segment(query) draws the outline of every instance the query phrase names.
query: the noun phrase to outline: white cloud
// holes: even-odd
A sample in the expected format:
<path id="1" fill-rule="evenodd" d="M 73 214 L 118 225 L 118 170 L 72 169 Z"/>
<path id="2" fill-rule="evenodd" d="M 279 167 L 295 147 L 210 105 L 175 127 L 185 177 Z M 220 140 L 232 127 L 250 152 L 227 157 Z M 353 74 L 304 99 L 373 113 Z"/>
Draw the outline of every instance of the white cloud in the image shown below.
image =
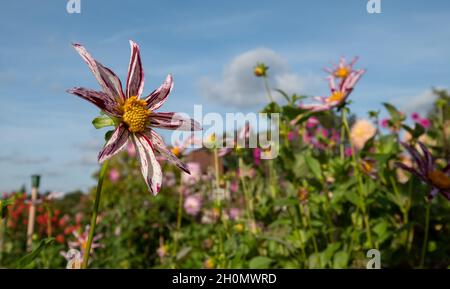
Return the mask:
<path id="1" fill-rule="evenodd" d="M 284 90 L 289 94 L 296 93 L 304 93 L 304 91 L 317 86 L 319 82 L 323 83 L 318 76 L 311 75 L 301 76 L 292 72 L 289 67 L 288 62 L 282 57 L 270 49 L 264 48 L 259 48 L 241 54 L 237 56 L 228 64 L 224 68 L 222 79 L 218 81 L 211 80 L 208 76 L 200 79 L 199 86 L 204 97 L 210 100 L 237 107 L 249 107 L 260 104 L 267 103 L 267 97 L 264 87 L 263 80 L 258 78 L 253 75 L 253 68 L 258 62 L 262 62 L 269 67 L 269 83 L 272 89 L 278 88 Z M 283 99 L 278 93 L 272 92 L 272 95 L 278 100 Z"/>
<path id="2" fill-rule="evenodd" d="M 406 113 L 419 112 L 426 113 L 432 106 L 437 97 L 432 90 L 427 90 L 414 96 L 401 97 L 395 101 L 396 105 L 398 103 L 399 108 Z"/>

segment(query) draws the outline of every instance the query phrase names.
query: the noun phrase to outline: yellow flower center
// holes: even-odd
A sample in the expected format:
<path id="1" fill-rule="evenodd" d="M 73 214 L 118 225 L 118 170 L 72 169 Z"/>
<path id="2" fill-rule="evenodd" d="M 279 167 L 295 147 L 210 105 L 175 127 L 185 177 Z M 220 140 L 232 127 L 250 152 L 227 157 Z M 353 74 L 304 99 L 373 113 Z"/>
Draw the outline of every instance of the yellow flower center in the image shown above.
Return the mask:
<path id="1" fill-rule="evenodd" d="M 83 240 L 83 242 L 82 240 L 80 246 L 82 250 L 85 250 L 87 247 L 87 240 Z"/>
<path id="2" fill-rule="evenodd" d="M 328 97 L 327 102 L 340 102 L 344 99 L 345 95 L 344 93 L 339 91 L 334 91 L 336 92 L 333 92 L 331 96 Z"/>
<path id="3" fill-rule="evenodd" d="M 212 143 L 216 141 L 216 136 L 213 132 L 213 134 L 209 135 L 207 141 L 208 139 L 208 142 Z"/>
<path id="4" fill-rule="evenodd" d="M 428 172 L 428 177 L 435 186 L 441 189 L 450 189 L 450 177 L 441 171 L 436 170 L 429 173 Z"/>
<path id="5" fill-rule="evenodd" d="M 264 76 L 265 74 L 265 69 L 262 67 L 256 67 L 254 70 L 254 74 L 258 77 Z"/>
<path id="6" fill-rule="evenodd" d="M 335 72 L 335 76 L 341 78 L 345 78 L 349 75 L 350 71 L 347 67 L 342 67 L 338 68 Z"/>
<path id="7" fill-rule="evenodd" d="M 362 164 L 361 164 L 363 172 L 367 174 L 370 174 L 373 170 L 374 168 L 372 163 L 368 161 L 362 161 Z"/>
<path id="8" fill-rule="evenodd" d="M 141 100 L 136 96 L 132 96 L 126 100 L 123 106 L 123 120 L 128 126 L 129 131 L 135 133 L 145 131 L 148 117 L 151 113 L 151 111 L 147 109 L 145 100 Z"/>
<path id="9" fill-rule="evenodd" d="M 241 233 L 244 231 L 244 225 L 240 223 L 239 223 L 234 226 L 234 227 L 236 231 L 236 232 Z"/>
<path id="10" fill-rule="evenodd" d="M 175 156 L 179 156 L 181 154 L 181 150 L 180 148 L 175 146 L 175 147 L 172 148 L 171 151 Z"/>

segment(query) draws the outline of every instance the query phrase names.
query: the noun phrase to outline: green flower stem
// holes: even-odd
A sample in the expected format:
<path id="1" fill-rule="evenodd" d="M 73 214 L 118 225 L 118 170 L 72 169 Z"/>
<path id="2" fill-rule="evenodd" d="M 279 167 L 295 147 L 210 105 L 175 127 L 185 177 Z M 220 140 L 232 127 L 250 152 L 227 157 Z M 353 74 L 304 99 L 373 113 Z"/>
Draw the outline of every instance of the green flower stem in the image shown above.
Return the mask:
<path id="1" fill-rule="evenodd" d="M 426 207 L 425 224 L 425 233 L 424 237 L 422 250 L 420 264 L 420 268 L 424 268 L 425 259 L 428 245 L 429 226 L 430 220 L 430 215 L 431 201 L 427 201 Z"/>
<path id="2" fill-rule="evenodd" d="M 216 189 L 215 193 L 218 194 L 221 189 L 220 184 L 220 175 L 219 162 L 218 149 L 216 145 L 213 150 L 214 160 L 215 173 Z M 219 238 L 219 256 L 217 257 L 218 261 L 219 269 L 225 267 L 225 259 L 224 246 L 223 233 L 222 228 L 218 228 Z M 225 229 L 227 225 L 223 217 L 223 207 L 221 197 L 217 196 L 217 205 L 219 209 L 219 222 L 221 222 Z"/>
<path id="3" fill-rule="evenodd" d="M 176 230 L 174 240 L 174 245 L 173 252 L 174 256 L 176 256 L 178 248 L 178 244 L 179 236 L 181 228 L 181 223 L 183 211 L 182 205 L 183 207 L 183 193 L 180 187 L 179 192 L 179 199 L 178 206 L 177 217 Z"/>
<path id="4" fill-rule="evenodd" d="M 306 212 L 303 204 L 299 204 L 299 206 L 303 221 L 303 224 L 305 227 L 309 232 L 310 233 L 313 245 L 314 251 L 316 255 L 319 259 L 319 264 L 320 268 L 322 266 L 321 263 L 316 237 L 313 230 L 312 229 L 311 222 L 309 214 L 309 212 Z M 303 218 L 304 216 L 304 220 Z"/>
<path id="5" fill-rule="evenodd" d="M 345 157 L 344 142 L 345 135 L 344 118 L 346 119 L 345 113 L 345 109 L 344 108 L 341 112 L 342 123 L 341 126 L 340 144 L 340 156 L 342 161 L 344 161 Z"/>
<path id="6" fill-rule="evenodd" d="M 358 188 L 362 202 L 361 203 L 361 211 L 363 215 L 363 220 L 366 228 L 366 232 L 367 240 L 371 249 L 373 245 L 371 233 L 369 216 L 366 205 L 365 201 L 366 197 L 363 187 L 363 185 L 360 170 L 357 159 L 356 155 L 356 151 L 351 140 L 350 134 L 350 130 L 346 115 L 346 108 L 342 108 L 342 121 L 348 137 L 352 152 L 352 160 L 354 168 L 355 173 L 358 181 Z"/>
<path id="7" fill-rule="evenodd" d="M 270 89 L 267 77 L 265 77 L 267 76 L 263 77 L 264 81 L 264 84 L 267 94 L 270 103 L 274 102 Z"/>
<path id="8" fill-rule="evenodd" d="M 247 214 L 249 220 L 252 225 L 254 221 L 253 203 L 253 199 L 251 195 L 252 194 L 249 194 L 245 178 L 243 175 L 244 168 L 244 164 L 243 160 L 241 156 L 239 156 L 238 161 L 238 165 L 240 174 L 239 175 L 243 190 L 244 194 L 245 201 Z M 255 233 L 253 229 L 253 225 L 252 228 L 252 232 Z"/>
<path id="9" fill-rule="evenodd" d="M 85 251 L 84 252 L 82 268 L 86 269 L 88 265 L 90 254 L 91 247 L 95 231 L 96 224 L 100 201 L 101 194 L 103 183 L 104 177 L 107 170 L 108 165 L 109 161 L 107 159 L 103 164 L 100 171 L 94 204 L 94 208 L 93 210 L 88 238 Z"/>

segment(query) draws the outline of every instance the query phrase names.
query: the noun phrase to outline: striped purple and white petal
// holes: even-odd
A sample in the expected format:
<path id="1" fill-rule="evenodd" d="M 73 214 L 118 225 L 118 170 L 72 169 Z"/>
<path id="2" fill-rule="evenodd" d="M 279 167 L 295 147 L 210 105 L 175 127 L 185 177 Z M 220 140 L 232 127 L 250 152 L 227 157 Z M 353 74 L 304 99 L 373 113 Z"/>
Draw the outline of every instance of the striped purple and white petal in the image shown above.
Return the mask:
<path id="1" fill-rule="evenodd" d="M 419 153 L 416 149 L 404 142 L 401 142 L 402 146 L 407 150 L 415 162 L 416 162 L 417 166 L 422 174 L 426 175 L 428 171 L 426 170 L 426 166 L 424 162 L 424 161 Z"/>
<path id="2" fill-rule="evenodd" d="M 160 113 L 153 113 L 148 117 L 150 127 L 163 128 L 163 129 L 176 130 L 193 131 L 197 131 L 202 129 L 200 123 L 192 119 L 184 117 L 180 114 L 172 112 L 162 112 Z"/>
<path id="3" fill-rule="evenodd" d="M 134 96 L 140 97 L 143 91 L 144 85 L 144 73 L 141 60 L 139 46 L 134 42 L 130 40 L 131 52 L 130 61 L 129 65 L 128 72 L 126 87 L 126 97 L 128 98 Z"/>
<path id="4" fill-rule="evenodd" d="M 433 158 L 429 150 L 428 149 L 422 142 L 418 141 L 419 146 L 420 146 L 423 153 L 424 158 L 424 165 L 427 172 L 432 171 L 436 168 L 433 167 L 435 166 Z"/>
<path id="5" fill-rule="evenodd" d="M 154 151 L 153 146 L 150 139 L 141 133 L 140 135 L 133 135 L 133 140 L 134 144 L 137 149 L 138 153 L 138 158 L 140 162 L 141 172 L 143 176 L 148 188 L 153 195 L 157 195 L 160 190 L 162 183 L 162 173 L 160 165 L 157 160 Z"/>
<path id="6" fill-rule="evenodd" d="M 110 115 L 115 116 L 119 116 L 118 108 L 116 102 L 112 100 L 106 93 L 85 88 L 76 87 L 71 89 L 67 90 L 68 93 L 76 95 L 90 102 L 95 105 L 100 109 Z"/>
<path id="7" fill-rule="evenodd" d="M 171 91 L 173 87 L 173 79 L 171 74 L 170 74 L 168 75 L 167 75 L 166 79 L 160 87 L 154 91 L 148 96 L 144 99 L 147 103 L 147 108 L 152 111 L 156 110 L 162 106 L 166 100 Z"/>
<path id="8" fill-rule="evenodd" d="M 124 149 L 127 145 L 130 134 L 124 123 L 121 123 L 116 129 L 108 141 L 98 155 L 98 159 L 99 163 L 101 163 L 108 159 L 112 157 Z"/>
<path id="9" fill-rule="evenodd" d="M 396 162 L 395 165 L 400 168 L 406 171 L 407 171 L 423 181 L 428 183 L 429 181 L 426 175 L 423 174 L 417 170 L 404 164 L 400 162 Z"/>
<path id="10" fill-rule="evenodd" d="M 160 154 L 167 160 L 185 172 L 189 174 L 190 174 L 190 172 L 187 166 L 178 158 L 174 155 L 164 142 L 162 138 L 153 130 L 148 130 L 150 131 L 145 132 L 144 136 L 149 139 L 153 145 L 154 149 Z"/>
<path id="11" fill-rule="evenodd" d="M 112 101 L 118 101 L 125 98 L 122 89 L 122 85 L 120 80 L 110 69 L 105 67 L 100 63 L 95 60 L 87 51 L 83 46 L 77 43 L 74 43 L 73 46 L 87 64 L 90 69 L 99 83 L 105 93 L 109 96 Z"/>

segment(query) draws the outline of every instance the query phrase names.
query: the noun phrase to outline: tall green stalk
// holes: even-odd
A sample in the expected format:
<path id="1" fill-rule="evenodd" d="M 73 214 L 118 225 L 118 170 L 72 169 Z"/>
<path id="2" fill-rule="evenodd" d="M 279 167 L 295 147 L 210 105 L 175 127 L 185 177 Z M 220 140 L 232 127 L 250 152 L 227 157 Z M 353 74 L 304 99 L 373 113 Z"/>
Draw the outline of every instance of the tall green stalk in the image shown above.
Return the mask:
<path id="1" fill-rule="evenodd" d="M 422 250 L 420 264 L 420 268 L 424 268 L 425 259 L 428 245 L 429 227 L 430 219 L 430 215 L 431 201 L 427 201 L 426 209 L 425 222 L 425 233 L 424 237 Z"/>
<path id="2" fill-rule="evenodd" d="M 178 243 L 180 235 L 181 227 L 181 223 L 183 211 L 182 205 L 183 207 L 183 192 L 180 187 L 179 189 L 179 197 L 178 206 L 177 217 L 176 230 L 174 240 L 174 245 L 173 252 L 174 256 L 176 256 L 178 248 Z"/>
<path id="3" fill-rule="evenodd" d="M 93 211 L 91 221 L 86 247 L 84 252 L 82 268 L 85 269 L 87 268 L 89 260 L 91 247 L 95 231 L 97 218 L 99 207 L 104 177 L 107 170 L 108 165 L 109 161 L 107 159 L 103 164 L 101 168 L 98 180 L 98 184 L 97 186 L 95 198 Z"/>
<path id="4" fill-rule="evenodd" d="M 352 152 L 352 161 L 354 169 L 355 174 L 357 178 L 358 184 L 358 190 L 360 195 L 361 201 L 361 211 L 363 215 L 363 219 L 366 229 L 366 234 L 368 243 L 371 248 L 373 248 L 373 244 L 372 239 L 370 225 L 369 215 L 367 211 L 366 202 L 365 204 L 366 195 L 364 191 L 360 170 L 356 156 L 356 151 L 351 140 L 350 135 L 350 130 L 346 114 L 346 108 L 342 108 L 342 121 L 347 134 Z"/>
<path id="5" fill-rule="evenodd" d="M 264 85 L 267 93 L 268 99 L 269 97 L 269 102 L 274 102 L 270 89 L 267 76 L 265 76 L 263 77 L 264 81 Z"/>

